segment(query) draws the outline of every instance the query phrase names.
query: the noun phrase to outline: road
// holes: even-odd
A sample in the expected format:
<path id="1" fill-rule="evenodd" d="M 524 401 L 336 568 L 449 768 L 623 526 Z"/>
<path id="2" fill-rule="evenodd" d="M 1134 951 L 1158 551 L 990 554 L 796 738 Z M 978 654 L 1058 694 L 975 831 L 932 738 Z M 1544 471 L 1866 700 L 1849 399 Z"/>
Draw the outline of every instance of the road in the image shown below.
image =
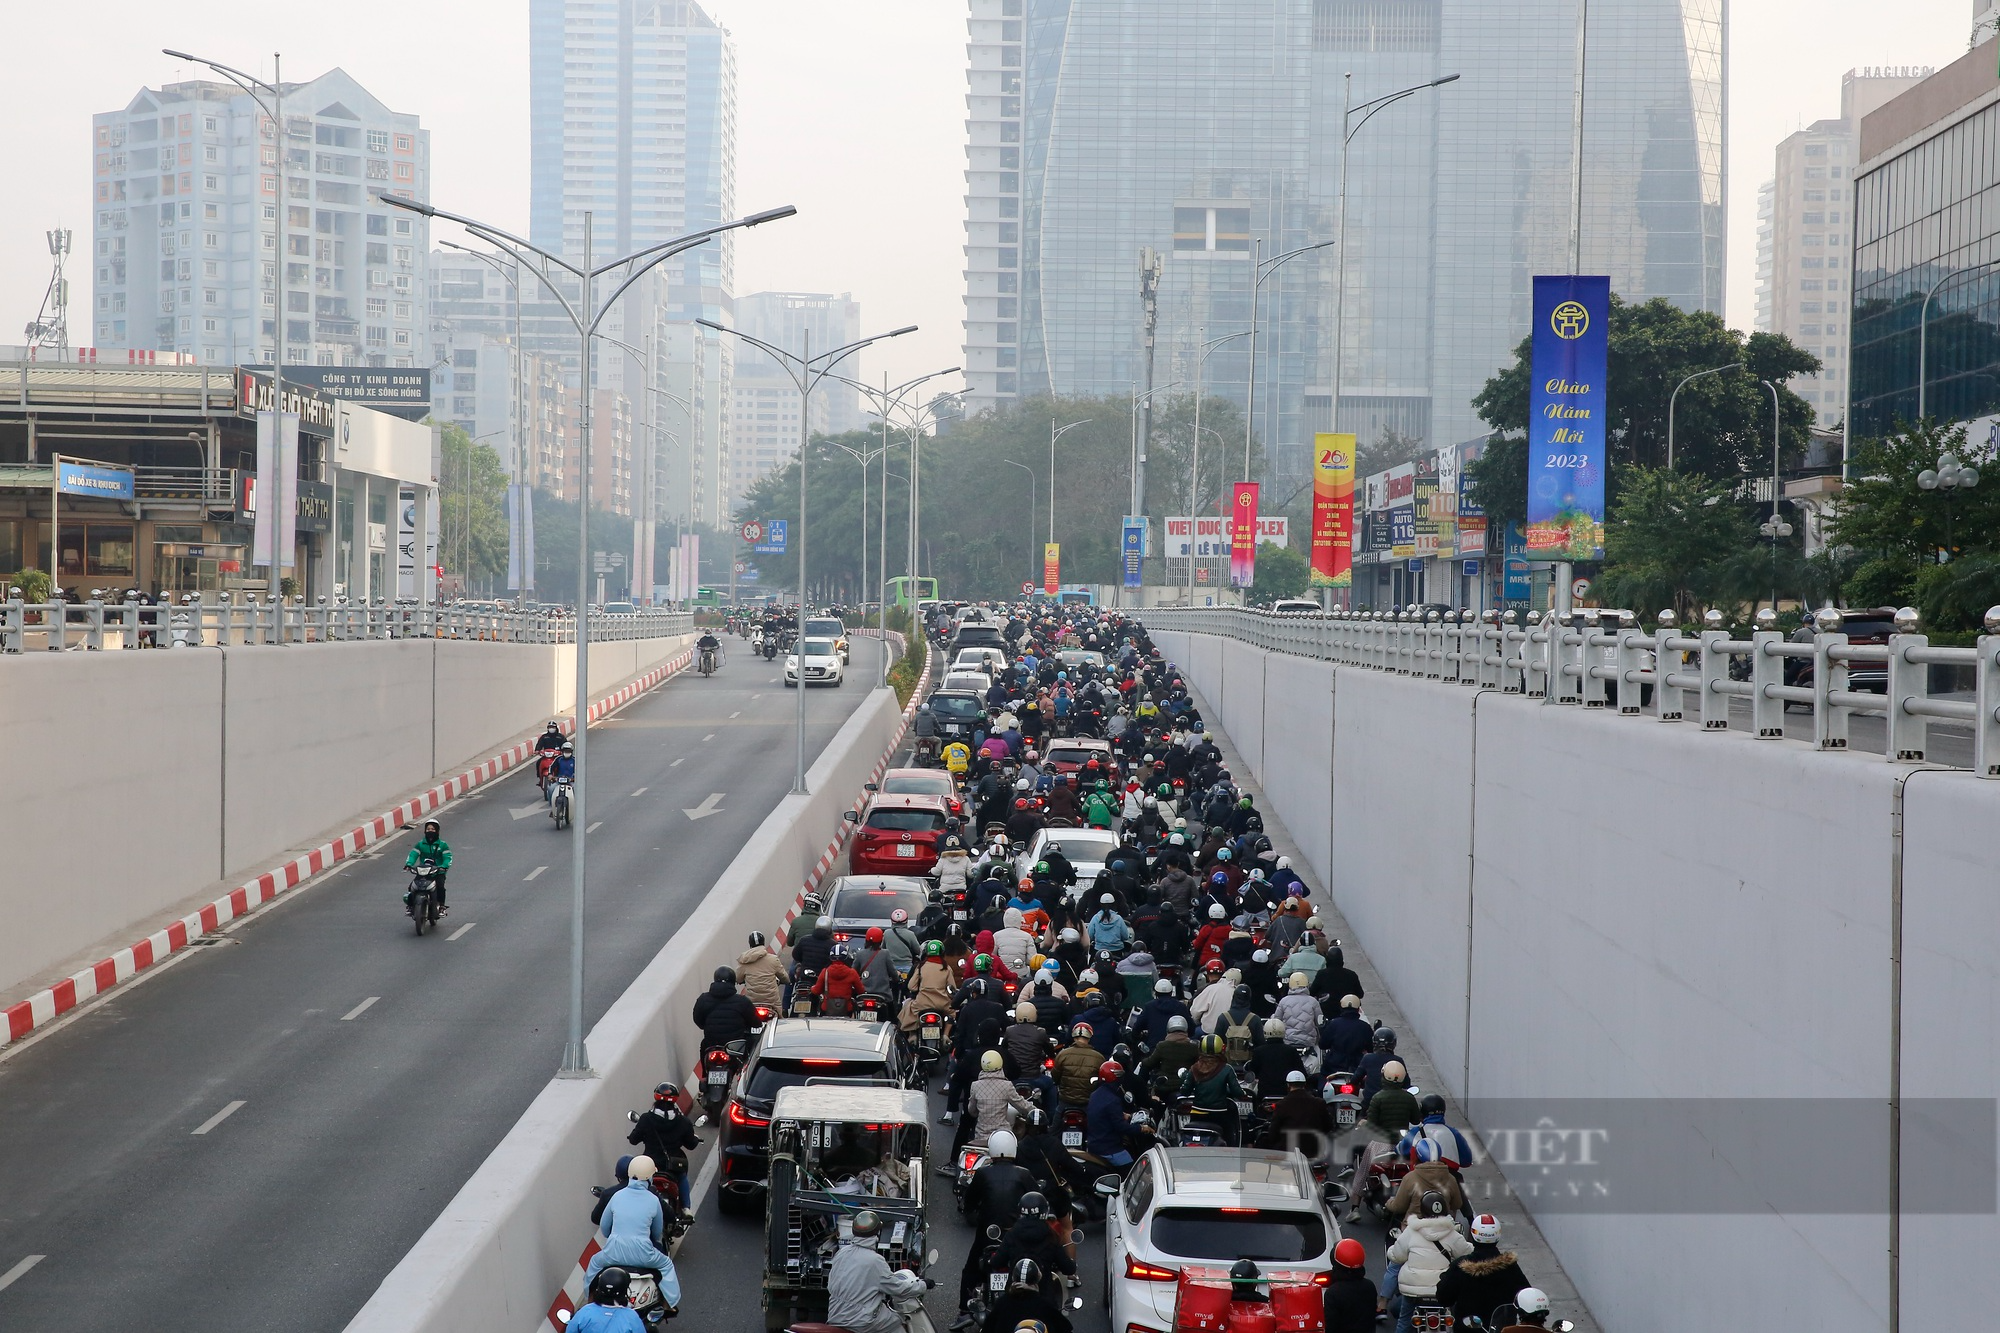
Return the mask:
<path id="1" fill-rule="evenodd" d="M 540 811 L 531 776 L 512 776 L 442 812 L 455 861 L 442 931 L 418 940 L 399 906 L 408 833 L 261 912 L 0 1061 L 0 1328 L 70 1327 L 85 1308 L 94 1329 L 337 1330 L 344 1326 L 513 1124 L 557 1067 L 566 1028 L 570 843 Z M 778 671 L 734 638 L 725 670 L 708 680 L 690 673 L 641 698 L 591 733 L 591 880 L 586 1028 L 660 949 L 792 783 L 794 698 Z M 816 756 L 877 678 L 879 645 L 856 638 L 851 684 L 808 693 L 809 756 Z"/>

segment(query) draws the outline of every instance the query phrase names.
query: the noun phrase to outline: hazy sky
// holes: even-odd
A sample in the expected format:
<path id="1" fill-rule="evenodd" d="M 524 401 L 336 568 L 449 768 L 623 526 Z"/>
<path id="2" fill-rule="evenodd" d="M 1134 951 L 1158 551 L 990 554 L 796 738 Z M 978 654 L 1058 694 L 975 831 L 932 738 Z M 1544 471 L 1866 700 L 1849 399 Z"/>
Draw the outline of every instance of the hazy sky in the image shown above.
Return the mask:
<path id="1" fill-rule="evenodd" d="M 189 77 L 189 67 L 157 53 L 171 45 L 267 74 L 271 50 L 284 52 L 288 78 L 310 77 L 338 64 L 396 110 L 419 113 L 432 136 L 434 202 L 525 232 L 528 185 L 526 0 L 323 0 L 319 3 L 218 0 L 172 6 L 153 0 L 100 0 L 78 9 L 8 3 L 8 37 L 0 67 L 20 119 L 0 152 L 12 198 L 0 215 L 0 343 L 17 343 L 47 284 L 46 228 L 62 224 L 78 233 L 72 277 L 74 341 L 89 342 L 90 114 L 123 105 L 139 87 Z M 965 26 L 962 0 L 712 0 L 708 7 L 735 35 L 739 68 L 737 201 L 743 212 L 793 202 L 801 216 L 746 235 L 737 247 L 737 290 L 852 291 L 862 304 L 866 332 L 915 322 L 922 331 L 886 345 L 865 364 L 871 380 L 885 369 L 898 379 L 960 362 Z M 1805 123 L 1837 114 L 1840 74 L 1855 65 L 1944 64 L 1964 52 L 1973 0 L 1737 0 L 1731 5 L 1728 318 L 1747 325 L 1753 309 L 1756 186 L 1769 175 L 1776 141 Z"/>

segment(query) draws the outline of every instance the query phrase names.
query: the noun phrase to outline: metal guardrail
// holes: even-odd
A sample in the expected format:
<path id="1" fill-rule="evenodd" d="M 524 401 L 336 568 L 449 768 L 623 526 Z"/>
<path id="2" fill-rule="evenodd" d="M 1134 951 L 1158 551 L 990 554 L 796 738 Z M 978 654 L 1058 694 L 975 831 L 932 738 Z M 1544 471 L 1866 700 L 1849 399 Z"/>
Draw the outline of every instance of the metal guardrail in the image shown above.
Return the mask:
<path id="1" fill-rule="evenodd" d="M 577 620 L 569 609 L 499 610 L 458 603 L 422 605 L 412 602 L 280 599 L 251 597 L 206 603 L 190 593 L 183 602 L 152 605 L 127 600 L 29 604 L 17 599 L 0 602 L 0 653 L 48 651 L 305 644 L 367 640 L 432 638 L 515 643 L 552 644 L 575 643 Z M 629 614 L 588 613 L 588 639 L 592 642 L 669 637 L 692 633 L 693 616 L 690 612 L 644 609 Z"/>
<path id="2" fill-rule="evenodd" d="M 1853 714 L 1879 714 L 1887 719 L 1885 758 L 1892 762 L 1924 762 L 1929 719 L 1966 723 L 1972 729 L 1972 771 L 1985 778 L 2000 778 L 2000 607 L 1994 607 L 1974 648 L 1933 647 L 1917 627 L 1916 611 L 1904 608 L 1886 644 L 1850 644 L 1835 610 L 1818 612 L 1812 642 L 1789 642 L 1768 609 L 1758 613 L 1758 629 L 1746 640 L 1732 639 L 1713 611 L 1698 634 L 1685 634 L 1671 612 L 1661 612 L 1657 628 L 1645 631 L 1628 611 L 1607 631 L 1596 612 L 1577 612 L 1565 623 L 1551 615 L 1484 612 L 1269 612 L 1240 608 L 1155 608 L 1139 613 L 1148 628 L 1232 637 L 1264 649 L 1403 675 L 1536 697 L 1551 705 L 1579 706 L 1674 723 L 1697 717 L 1704 731 L 1727 730 L 1732 698 L 1749 699 L 1753 734 L 1763 739 L 1784 738 L 1784 707 L 1793 702 L 1812 708 L 1814 748 L 1845 751 Z M 1970 667 L 1975 677 L 1974 700 L 1934 697 L 1930 688 L 1931 665 Z M 1812 661 L 1811 683 L 1787 685 L 1784 664 L 1791 657 Z M 1882 692 L 1849 688 L 1857 671 L 1882 680 Z"/>

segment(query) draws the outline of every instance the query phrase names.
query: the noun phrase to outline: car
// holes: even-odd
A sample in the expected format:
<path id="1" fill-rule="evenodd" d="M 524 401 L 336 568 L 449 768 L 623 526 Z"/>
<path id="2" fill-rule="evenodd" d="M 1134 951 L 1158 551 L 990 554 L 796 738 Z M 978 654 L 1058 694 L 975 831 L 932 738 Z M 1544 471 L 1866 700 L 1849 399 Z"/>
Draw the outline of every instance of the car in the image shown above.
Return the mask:
<path id="1" fill-rule="evenodd" d="M 954 662 L 963 650 L 970 647 L 989 647 L 999 651 L 1004 657 L 1007 646 L 1001 627 L 992 623 L 973 621 L 958 625 L 950 634 L 947 649 Z"/>
<path id="2" fill-rule="evenodd" d="M 857 826 L 849 851 L 850 873 L 864 875 L 926 875 L 933 868 L 950 810 L 946 798 L 936 796 L 879 794 L 872 798 L 864 812 L 847 811 L 846 818 Z M 911 912 L 913 919 L 922 908 L 921 900 Z"/>
<path id="3" fill-rule="evenodd" d="M 831 928 L 836 943 L 863 939 L 871 927 L 889 927 L 892 913 L 899 908 L 907 912 L 911 921 L 915 922 L 928 902 L 929 884 L 923 878 L 902 874 L 852 874 L 835 879 L 823 891 L 827 905 L 821 920 Z"/>
<path id="4" fill-rule="evenodd" d="M 1105 1296 L 1110 1328 L 1125 1333 L 1167 1333 L 1174 1328 L 1177 1287 L 1184 1265 L 1227 1268 L 1239 1259 L 1253 1259 L 1267 1276 L 1289 1275 L 1323 1284 L 1332 1268 L 1332 1249 L 1341 1236 L 1304 1156 L 1296 1151 L 1154 1147 L 1138 1160 L 1107 1208 L 1105 1227 Z"/>
<path id="5" fill-rule="evenodd" d="M 747 1055 L 718 1128 L 719 1206 L 724 1214 L 761 1216 L 768 1175 L 768 1132 L 773 1106 L 780 1089 L 803 1085 L 809 1077 L 850 1079 L 896 1087 L 905 1081 L 894 1024 L 835 1018 L 779 1018 L 771 1020 Z"/>
<path id="6" fill-rule="evenodd" d="M 804 626 L 804 635 L 807 639 L 826 638 L 833 640 L 834 647 L 844 665 L 851 661 L 851 651 L 844 622 L 836 616 L 807 617 Z"/>
<path id="7" fill-rule="evenodd" d="M 984 672 L 970 669 L 959 670 L 955 668 L 946 673 L 940 685 L 940 689 L 982 695 L 991 687 L 992 681 Z"/>
<path id="8" fill-rule="evenodd" d="M 1055 773 L 1072 773 L 1080 770 L 1094 758 L 1108 778 L 1114 766 L 1114 756 L 1110 742 L 1102 739 L 1073 737 L 1051 741 L 1044 755 L 1044 767 Z"/>
<path id="9" fill-rule="evenodd" d="M 930 768 L 904 767 L 887 769 L 878 785 L 870 786 L 870 790 L 889 795 L 929 795 L 943 797 L 948 804 L 955 806 L 958 800 L 956 788 L 949 774 L 941 770 Z"/>
<path id="10" fill-rule="evenodd" d="M 1877 607 L 1843 610 L 1839 632 L 1846 635 L 1849 645 L 1885 646 L 1890 636 L 1897 632 L 1895 624 L 1896 607 Z M 1853 692 L 1887 694 L 1887 662 L 1851 662 L 1847 664 L 1846 688 Z M 1806 688 L 1813 687 L 1816 673 L 1813 659 L 1788 657 L 1783 660 L 1784 684 Z"/>
<path id="11" fill-rule="evenodd" d="M 804 677 L 806 684 L 827 684 L 839 687 L 844 681 L 844 663 L 836 650 L 834 641 L 826 638 L 808 638 L 803 641 Z M 801 653 L 788 653 L 785 660 L 785 685 L 789 688 L 799 683 Z"/>
<path id="12" fill-rule="evenodd" d="M 950 668 L 954 672 L 968 669 L 986 672 L 990 677 L 1006 670 L 1008 660 L 1005 652 L 997 648 L 981 646 L 969 646 L 960 648 Z"/>
<path id="13" fill-rule="evenodd" d="M 1036 863 L 1044 859 L 1050 844 L 1056 845 L 1076 870 L 1078 887 L 1092 885 L 1119 843 L 1117 835 L 1108 830 L 1079 828 L 1075 829 L 1040 829 L 1016 863 L 1017 877 L 1028 876 Z"/>
<path id="14" fill-rule="evenodd" d="M 1324 609 L 1319 602 L 1309 599 L 1278 599 L 1271 604 L 1268 610 L 1274 613 L 1291 613 L 1322 614 Z"/>
<path id="15" fill-rule="evenodd" d="M 1056 655 L 1058 661 L 1065 669 L 1086 666 L 1102 671 L 1106 663 L 1104 655 L 1099 651 L 1079 649 L 1060 649 Z"/>
<path id="16" fill-rule="evenodd" d="M 637 615 L 637 606 L 629 601 L 605 602 L 598 609 L 604 614 L 627 615 Z"/>
<path id="17" fill-rule="evenodd" d="M 940 689 L 932 694 L 925 705 L 932 715 L 942 742 L 961 740 L 970 745 L 974 731 L 984 723 L 986 710 L 982 694 L 972 692 Z"/>

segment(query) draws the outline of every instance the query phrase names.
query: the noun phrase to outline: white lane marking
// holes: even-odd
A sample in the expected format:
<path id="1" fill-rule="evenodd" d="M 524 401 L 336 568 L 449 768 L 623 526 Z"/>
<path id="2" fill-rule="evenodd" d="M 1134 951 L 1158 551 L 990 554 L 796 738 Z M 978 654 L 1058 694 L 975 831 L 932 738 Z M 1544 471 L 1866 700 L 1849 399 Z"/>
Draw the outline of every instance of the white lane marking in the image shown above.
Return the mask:
<path id="1" fill-rule="evenodd" d="M 690 1211 L 698 1214 L 701 1206 L 717 1174 L 717 1164 L 721 1155 L 719 1150 L 712 1149 L 707 1155 L 706 1159 L 694 1182 L 690 1192 L 691 1198 Z"/>
<path id="2" fill-rule="evenodd" d="M 544 802 L 539 801 L 519 807 L 510 807 L 509 811 L 512 821 L 518 821 L 537 814 L 546 813 L 548 807 Z"/>
<path id="3" fill-rule="evenodd" d="M 524 877 L 524 882 L 530 882 L 546 871 L 550 867 L 543 865 L 537 867 Z"/>
<path id="4" fill-rule="evenodd" d="M 742 713 L 740 709 L 739 711 L 733 712 L 729 715 L 730 721 L 740 717 Z"/>
<path id="5" fill-rule="evenodd" d="M 230 1102 L 212 1117 L 192 1131 L 192 1135 L 199 1136 L 207 1134 L 247 1103 L 243 1099 Z"/>
<path id="6" fill-rule="evenodd" d="M 459 928 L 447 937 L 447 942 L 455 941 L 463 936 L 472 929 L 478 923 L 474 922 L 468 922 Z"/>
<path id="7" fill-rule="evenodd" d="M 43 1255 L 27 1255 L 4 1274 L 0 1274 L 0 1290 L 5 1290 L 47 1257 Z M 709 1177 L 705 1174 L 704 1181 Z"/>
<path id="8" fill-rule="evenodd" d="M 718 803 L 725 797 L 725 793 L 710 793 L 698 807 L 691 809 L 683 809 L 683 813 L 693 822 L 715 814 L 723 812 L 716 808 Z"/>
<path id="9" fill-rule="evenodd" d="M 646 787 L 641 787 L 631 794 L 634 798 L 642 795 L 649 789 Z"/>
<path id="10" fill-rule="evenodd" d="M 603 826 L 603 821 L 595 821 L 586 828 L 586 834 L 594 833 Z"/>
<path id="11" fill-rule="evenodd" d="M 757 693 L 752 693 L 749 697 L 752 701 L 761 698 L 761 692 Z"/>
<path id="12" fill-rule="evenodd" d="M 709 733 L 703 737 L 703 742 L 712 741 L 715 737 L 716 733 Z"/>
<path id="13" fill-rule="evenodd" d="M 685 762 L 686 756 L 681 757 L 676 759 L 668 766 L 673 767 L 678 766 L 682 763 Z"/>
<path id="14" fill-rule="evenodd" d="M 370 996 L 347 1013 L 343 1015 L 340 1021 L 352 1021 L 378 1002 L 381 997 L 377 996 Z"/>

